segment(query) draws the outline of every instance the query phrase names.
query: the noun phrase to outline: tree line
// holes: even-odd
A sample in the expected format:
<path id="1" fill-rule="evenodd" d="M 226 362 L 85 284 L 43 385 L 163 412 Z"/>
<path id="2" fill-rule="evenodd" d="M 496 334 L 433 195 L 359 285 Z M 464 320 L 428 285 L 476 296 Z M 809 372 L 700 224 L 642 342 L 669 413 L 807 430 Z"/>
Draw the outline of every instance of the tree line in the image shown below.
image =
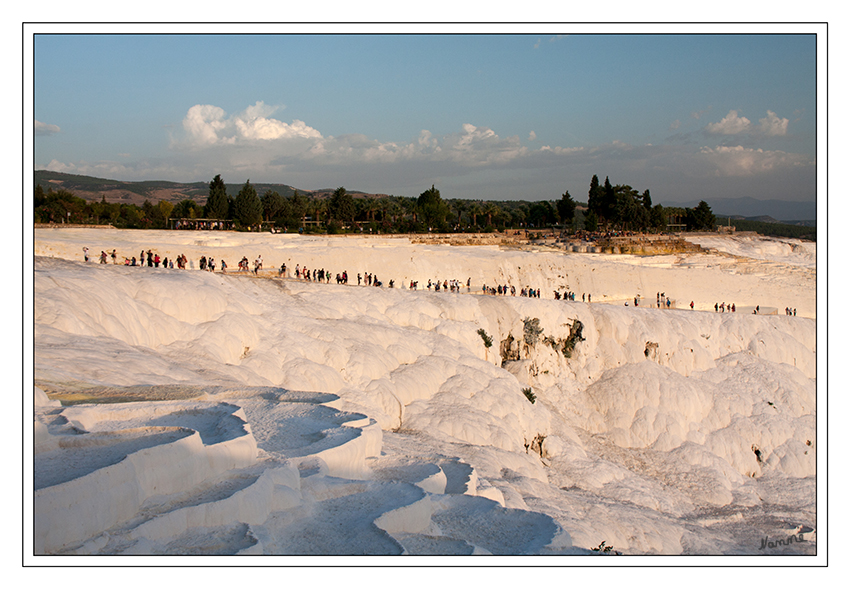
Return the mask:
<path id="1" fill-rule="evenodd" d="M 434 184 L 417 197 L 390 196 L 356 198 L 343 187 L 336 188 L 328 199 L 314 197 L 297 192 L 284 197 L 272 189 L 260 195 L 248 179 L 235 197 L 229 196 L 220 174 L 209 181 L 209 195 L 204 205 L 187 198 L 175 204 L 164 200 L 154 204 L 147 200 L 140 206 L 132 204 L 87 201 L 64 189 L 44 191 L 39 184 L 35 189 L 35 223 L 109 224 L 121 228 L 167 228 L 171 219 L 204 219 L 225 221 L 236 229 L 251 229 L 273 225 L 278 230 L 330 233 L 357 232 L 387 233 L 456 232 L 490 232 L 511 229 L 540 229 L 556 227 L 569 232 L 581 229 L 590 230 L 664 231 L 673 219 L 690 229 L 714 229 L 715 219 L 710 208 L 704 201 L 692 209 L 652 205 L 649 189 L 640 192 L 627 185 L 612 185 L 608 177 L 602 185 L 595 174 L 591 180 L 587 203 L 576 202 L 566 190 L 559 200 L 525 201 L 492 201 L 443 198 Z"/>
<path id="2" fill-rule="evenodd" d="M 707 203 L 702 200 L 695 208 L 665 207 L 659 204 L 653 206 L 649 188 L 641 193 L 629 185 L 612 185 L 607 176 L 603 185 L 599 184 L 598 175 L 593 175 L 588 193 L 587 213 L 585 217 L 585 229 L 594 231 L 600 228 L 642 232 L 662 231 L 672 224 L 679 226 L 684 225 L 687 230 L 715 230 L 716 219 Z M 678 221 L 671 224 L 671 219 Z"/>

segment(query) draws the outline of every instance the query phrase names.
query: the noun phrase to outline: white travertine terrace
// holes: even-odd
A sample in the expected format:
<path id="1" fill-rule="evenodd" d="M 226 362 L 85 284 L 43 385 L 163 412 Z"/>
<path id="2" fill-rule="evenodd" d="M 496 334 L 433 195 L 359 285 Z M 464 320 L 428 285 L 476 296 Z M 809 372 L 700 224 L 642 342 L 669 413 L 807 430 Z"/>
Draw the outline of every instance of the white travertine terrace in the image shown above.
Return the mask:
<path id="1" fill-rule="evenodd" d="M 35 553 L 40 554 L 586 554 L 602 541 L 628 554 L 759 554 L 760 537 L 789 535 L 772 510 L 798 513 L 793 525 L 814 525 L 816 355 L 814 271 L 804 243 L 782 258 L 783 244 L 732 242 L 726 255 L 718 238 L 708 244 L 718 253 L 648 258 L 503 251 L 496 247 L 415 246 L 403 239 L 311 238 L 255 234 L 56 229 L 35 231 Z M 228 274 L 82 263 L 81 246 L 138 256 L 140 250 L 228 260 Z M 267 269 L 284 263 L 349 273 L 348 286 L 281 279 Z M 542 298 L 480 295 L 480 284 L 541 288 Z M 240 257 L 265 259 L 266 278 L 232 272 Z M 472 282 L 458 294 L 423 290 L 429 278 Z M 544 331 L 536 345 L 522 344 L 525 318 L 537 318 Z M 560 349 L 577 320 L 583 331 L 568 359 Z M 385 283 L 382 288 L 356 286 L 356 273 L 373 272 Z M 653 305 L 658 290 L 677 301 L 669 311 Z M 577 303 L 552 299 L 554 289 L 579 292 Z M 815 535 L 807 531 L 807 541 L 785 549 L 814 553 Z M 504 360 L 499 345 L 511 337 L 518 355 Z M 737 303 L 737 313 L 714 313 L 713 302 Z M 485 348 L 478 329 L 492 337 L 493 347 Z M 787 305 L 799 309 L 796 318 L 781 313 Z M 593 304 L 581 303 L 581 292 L 593 293 Z M 751 314 L 756 304 L 776 315 Z M 537 402 L 530 403 L 523 390 L 531 387 Z M 418 280 L 420 291 L 407 290 L 409 280 Z M 642 306 L 624 305 L 639 293 Z"/>

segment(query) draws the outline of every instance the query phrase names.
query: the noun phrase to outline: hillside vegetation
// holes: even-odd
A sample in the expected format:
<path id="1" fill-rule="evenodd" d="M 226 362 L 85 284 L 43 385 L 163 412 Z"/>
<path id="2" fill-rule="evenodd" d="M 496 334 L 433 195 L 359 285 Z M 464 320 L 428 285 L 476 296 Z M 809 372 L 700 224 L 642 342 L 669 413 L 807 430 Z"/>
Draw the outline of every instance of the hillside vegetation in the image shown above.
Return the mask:
<path id="1" fill-rule="evenodd" d="M 183 183 L 164 181 L 127 182 L 41 170 L 35 172 L 34 222 L 40 223 L 110 224 L 119 228 L 161 229 L 171 226 L 171 219 L 216 219 L 224 221 L 227 228 L 247 228 L 263 222 L 284 230 L 317 233 L 423 233 L 490 232 L 511 229 L 539 229 L 555 227 L 564 230 L 660 232 L 670 230 L 713 230 L 717 224 L 728 225 L 727 217 L 715 217 L 707 203 L 702 202 L 695 208 L 671 207 L 653 204 L 648 189 L 641 193 L 627 185 L 611 185 L 607 177 L 603 185 L 593 176 L 587 202 L 574 201 L 567 190 L 559 200 L 515 200 L 507 201 L 444 199 L 434 186 L 415 197 L 363 193 L 342 188 L 305 191 L 283 184 L 226 184 L 218 175 L 212 183 Z M 764 235 L 815 240 L 816 227 L 732 219 L 738 231 L 753 231 Z M 219 201 L 214 207 L 208 202 L 215 183 Z M 250 201 L 237 208 L 241 193 Z M 238 209 L 252 214 L 237 214 Z"/>

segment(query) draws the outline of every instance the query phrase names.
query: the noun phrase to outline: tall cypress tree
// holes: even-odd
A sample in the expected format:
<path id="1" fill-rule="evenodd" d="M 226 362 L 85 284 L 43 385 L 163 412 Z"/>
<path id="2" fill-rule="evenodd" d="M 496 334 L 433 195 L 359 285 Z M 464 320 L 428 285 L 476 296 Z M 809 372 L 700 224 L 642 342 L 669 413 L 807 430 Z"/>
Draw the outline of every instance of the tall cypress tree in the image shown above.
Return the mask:
<path id="1" fill-rule="evenodd" d="M 565 225 L 572 225 L 575 213 L 576 204 L 573 200 L 568 190 L 562 196 L 561 200 L 557 204 L 557 208 L 561 221 Z"/>
<path id="2" fill-rule="evenodd" d="M 262 220 L 263 209 L 261 201 L 257 195 L 256 190 L 248 180 L 237 195 L 234 204 L 234 217 L 241 225 L 246 226 L 254 225 L 260 223 Z"/>
<path id="3" fill-rule="evenodd" d="M 602 215 L 602 205 L 601 192 L 597 175 L 595 173 L 592 178 L 588 195 L 588 210 L 595 213 L 597 217 Z"/>
<path id="4" fill-rule="evenodd" d="M 606 226 L 617 218 L 617 195 L 607 176 L 602 191 L 602 207 L 603 214 L 600 216 L 605 219 Z"/>
<path id="5" fill-rule="evenodd" d="M 652 202 L 650 192 L 647 188 L 642 195 L 642 203 L 644 207 L 647 211 L 651 211 L 652 207 Z"/>
<path id="6" fill-rule="evenodd" d="M 228 211 L 229 205 L 226 191 L 226 187 L 220 175 L 216 175 L 214 179 L 210 182 L 209 189 L 209 196 L 205 208 L 204 214 L 207 218 L 216 219 L 224 219 L 228 218 Z"/>

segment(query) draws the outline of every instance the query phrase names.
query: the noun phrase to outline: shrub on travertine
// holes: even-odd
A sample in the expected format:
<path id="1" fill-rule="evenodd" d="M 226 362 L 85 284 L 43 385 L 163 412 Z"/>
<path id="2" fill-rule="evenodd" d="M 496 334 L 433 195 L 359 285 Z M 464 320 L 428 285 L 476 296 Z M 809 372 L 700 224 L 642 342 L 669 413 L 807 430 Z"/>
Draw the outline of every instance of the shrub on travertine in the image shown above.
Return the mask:
<path id="1" fill-rule="evenodd" d="M 482 338 L 485 348 L 489 348 L 492 346 L 493 342 L 492 338 L 489 336 L 483 328 L 477 330 L 478 335 Z"/>
<path id="2" fill-rule="evenodd" d="M 534 346 L 539 340 L 540 336 L 543 332 L 543 328 L 540 327 L 539 322 L 540 322 L 539 318 L 529 318 L 527 317 L 523 319 L 523 328 L 524 342 L 529 346 Z"/>
<path id="3" fill-rule="evenodd" d="M 603 540 L 600 545 L 594 548 L 591 548 L 591 551 L 605 553 L 603 554 L 608 554 L 621 555 L 620 551 L 613 550 L 613 546 L 606 546 L 606 542 Z"/>
<path id="4" fill-rule="evenodd" d="M 563 345 L 561 351 L 566 358 L 570 358 L 574 349 L 576 344 L 580 341 L 585 341 L 585 339 L 582 335 L 583 325 L 577 318 L 571 326 L 570 333 Z"/>

